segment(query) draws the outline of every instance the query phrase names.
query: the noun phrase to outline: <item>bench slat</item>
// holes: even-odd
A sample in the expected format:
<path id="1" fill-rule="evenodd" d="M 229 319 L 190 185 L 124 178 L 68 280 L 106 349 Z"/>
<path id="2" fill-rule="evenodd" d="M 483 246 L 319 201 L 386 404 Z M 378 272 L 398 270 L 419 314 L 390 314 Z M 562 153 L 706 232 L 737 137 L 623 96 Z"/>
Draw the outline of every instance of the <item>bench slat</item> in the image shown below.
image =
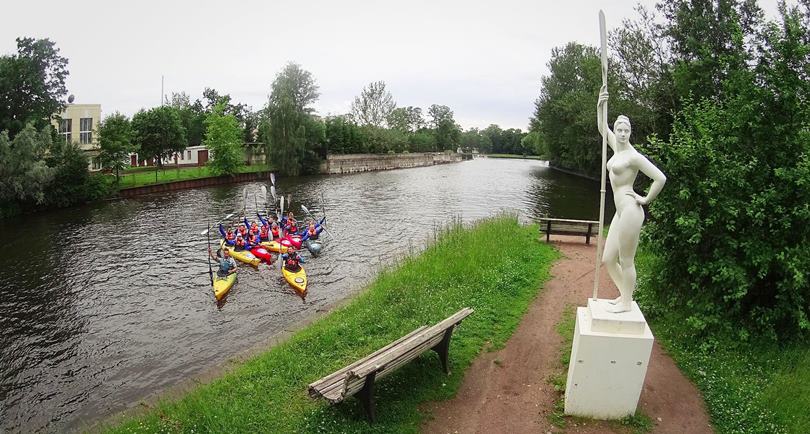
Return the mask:
<path id="1" fill-rule="evenodd" d="M 588 225 L 578 225 L 562 224 L 556 225 L 552 224 L 550 231 L 554 233 L 562 231 L 580 233 L 584 234 L 589 232 L 594 235 L 598 232 L 598 225 L 590 225 L 590 229 Z M 541 228 L 541 232 L 545 232 L 549 229 L 546 227 Z"/>
<path id="2" fill-rule="evenodd" d="M 465 318 L 473 312 L 471 308 L 465 308 L 417 335 L 405 342 L 394 351 L 389 351 L 380 355 L 374 360 L 370 360 L 363 364 L 356 367 L 349 371 L 349 375 L 359 377 L 364 377 L 370 373 L 377 370 L 408 351 L 410 346 L 418 346 L 425 341 L 437 335 L 441 334 L 452 325 L 456 324 Z"/>
<path id="3" fill-rule="evenodd" d="M 394 372 L 402 366 L 417 358 L 422 354 L 429 350 L 443 340 L 444 332 L 428 340 L 424 341 L 419 345 L 410 349 L 410 350 L 391 362 L 382 367 L 375 375 L 375 381 L 376 381 Z M 343 397 L 352 396 L 363 388 L 366 376 L 355 376 L 350 373 L 346 379 L 345 388 L 343 392 Z"/>
<path id="4" fill-rule="evenodd" d="M 315 398 L 327 392 L 328 387 L 338 382 L 343 381 L 346 373 L 351 369 L 405 341 L 415 335 L 427 329 L 427 326 L 421 326 L 410 333 L 383 347 L 371 354 L 345 367 L 338 371 L 310 384 L 309 387 L 309 393 L 311 397 Z"/>
<path id="5" fill-rule="evenodd" d="M 549 218 L 543 217 L 538 219 L 539 221 L 540 222 L 545 223 L 549 221 L 553 222 L 551 223 L 558 222 L 568 222 L 575 223 L 592 224 L 596 224 L 600 223 L 597 221 L 583 220 L 569 219 Z"/>

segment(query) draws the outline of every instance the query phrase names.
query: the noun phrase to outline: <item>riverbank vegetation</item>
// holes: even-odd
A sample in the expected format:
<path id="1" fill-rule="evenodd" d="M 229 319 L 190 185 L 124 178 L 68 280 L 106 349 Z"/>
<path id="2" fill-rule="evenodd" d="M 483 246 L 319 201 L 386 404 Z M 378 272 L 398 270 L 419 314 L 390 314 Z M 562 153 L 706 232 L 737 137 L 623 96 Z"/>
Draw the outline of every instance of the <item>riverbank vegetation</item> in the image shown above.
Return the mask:
<path id="1" fill-rule="evenodd" d="M 179 181 L 194 179 L 198 179 L 218 176 L 210 167 L 206 166 L 193 167 L 164 167 L 164 169 L 157 172 L 157 180 L 154 168 L 137 168 L 127 170 L 121 174 L 119 188 L 128 188 Z M 253 165 L 249 166 L 242 166 L 234 173 L 250 173 L 266 171 L 272 171 L 274 167 L 266 165 Z"/>
<path id="2" fill-rule="evenodd" d="M 654 332 L 705 394 L 713 421 L 720 432 L 771 432 L 778 426 L 792 432 L 807 432 L 807 399 L 799 394 L 808 388 L 810 339 L 810 82 L 810 3 L 781 4 L 778 17 L 768 20 L 754 2 L 736 1 L 695 2 L 680 0 L 660 4 L 655 12 L 639 8 L 637 19 L 624 22 L 610 33 L 610 113 L 630 116 L 635 145 L 668 176 L 667 185 L 650 207 L 644 234 L 645 249 L 656 252 L 655 277 L 639 295 L 646 312 L 653 318 Z M 595 106 L 601 81 L 597 49 L 572 43 L 554 51 L 533 118 L 533 128 L 547 144 L 551 163 L 599 175 L 600 137 L 595 132 Z"/>
<path id="3" fill-rule="evenodd" d="M 514 216 L 501 216 L 465 229 L 458 223 L 438 233 L 435 242 L 418 255 L 409 257 L 379 275 L 355 300 L 295 334 L 287 341 L 258 356 L 212 383 L 201 386 L 176 402 L 161 402 L 145 414 L 112 428 L 112 432 L 201 431 L 211 432 L 418 432 L 421 417 L 419 403 L 449 398 L 455 394 L 466 369 L 481 350 L 501 347 L 512 333 L 548 275 L 550 266 L 558 255 L 552 247 L 538 241 L 537 225 L 520 226 Z M 372 352 L 424 324 L 432 324 L 467 306 L 476 310 L 454 333 L 450 348 L 451 376 L 444 375 L 434 354 L 426 354 L 379 382 L 376 389 L 378 422 L 373 425 L 366 423 L 361 404 L 353 398 L 340 405 L 334 406 L 308 398 L 306 390 L 308 384 Z M 498 245 L 497 255 L 492 247 Z"/>

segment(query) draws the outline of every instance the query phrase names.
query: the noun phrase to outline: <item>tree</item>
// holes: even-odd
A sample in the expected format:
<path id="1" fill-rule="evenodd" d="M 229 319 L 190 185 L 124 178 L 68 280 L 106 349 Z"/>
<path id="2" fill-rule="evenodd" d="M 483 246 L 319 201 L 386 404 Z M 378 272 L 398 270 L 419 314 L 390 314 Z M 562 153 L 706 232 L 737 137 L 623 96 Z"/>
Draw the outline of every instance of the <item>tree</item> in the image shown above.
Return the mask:
<path id="1" fill-rule="evenodd" d="M 65 82 L 68 72 L 67 68 L 68 60 L 60 55 L 55 43 L 47 39 L 17 38 L 17 55 L 0 57 L 0 131 L 6 130 L 12 140 L 28 123 L 33 123 L 35 129 L 41 129 L 50 123 L 50 119 L 65 107 L 64 99 L 67 92 Z"/>
<path id="2" fill-rule="evenodd" d="M 372 126 L 380 128 L 385 127 L 388 119 L 396 105 L 390 92 L 386 91 L 386 86 L 383 80 L 371 83 L 364 88 L 359 96 L 355 98 L 351 108 L 352 117 L 360 126 Z"/>
<path id="3" fill-rule="evenodd" d="M 8 132 L 0 132 L 0 205 L 7 209 L 21 202 L 31 202 L 37 205 L 45 204 L 46 199 L 45 190 L 53 175 L 53 170 L 46 164 L 45 159 L 46 152 L 52 145 L 49 126 L 38 132 L 30 123 L 14 137 L 13 141 L 9 139 Z"/>
<path id="4" fill-rule="evenodd" d="M 654 140 L 642 150 L 659 163 L 668 178 L 667 186 L 650 208 L 651 219 L 645 230 L 654 250 L 660 258 L 653 295 L 661 300 L 664 306 L 690 306 L 686 323 L 700 333 L 724 329 L 745 338 L 752 330 L 773 338 L 806 334 L 810 328 L 810 283 L 807 272 L 810 266 L 810 110 L 810 53 L 807 28 L 796 8 L 781 8 L 781 22 L 767 23 L 751 43 L 758 48 L 751 62 L 738 71 L 725 70 L 704 74 L 702 87 L 718 86 L 719 93 L 705 93 L 700 101 L 692 103 L 688 97 L 676 121 L 668 141 Z"/>
<path id="5" fill-rule="evenodd" d="M 320 143 L 313 143 L 317 140 L 323 140 L 323 128 L 318 127 L 310 114 L 313 110 L 309 106 L 318 98 L 318 88 L 310 73 L 294 63 L 289 63 L 276 77 L 272 85 L 271 92 L 265 114 L 267 120 L 265 129 L 266 133 L 266 141 L 272 161 L 283 174 L 295 176 L 306 170 L 311 171 L 314 165 L 311 160 L 318 158 L 314 148 Z"/>
<path id="6" fill-rule="evenodd" d="M 435 133 L 437 150 L 455 150 L 459 143 L 461 132 L 460 128 L 453 118 L 453 113 L 448 106 L 434 104 L 429 107 L 428 114 L 431 119 L 430 124 Z"/>
<path id="7" fill-rule="evenodd" d="M 191 104 L 189 95 L 184 92 L 172 93 L 171 99 L 168 100 L 168 105 L 176 109 L 180 118 L 186 134 L 187 146 L 197 146 L 201 144 L 205 133 L 205 126 L 204 124 L 207 113 L 199 99 Z"/>
<path id="8" fill-rule="evenodd" d="M 100 152 L 98 156 L 103 167 L 114 171 L 116 176 L 116 183 L 118 183 L 120 178 L 120 170 L 128 166 L 128 158 L 129 154 L 137 151 L 137 147 L 133 143 L 133 133 L 131 124 L 129 120 L 126 116 L 117 112 L 102 121 L 98 128 Z"/>
<path id="9" fill-rule="evenodd" d="M 185 149 L 187 144 L 185 132 L 177 109 L 169 106 L 159 106 L 146 111 L 141 110 L 132 117 L 133 141 L 143 155 L 154 159 L 157 179 L 157 170 L 163 167 L 162 160 Z"/>
<path id="10" fill-rule="evenodd" d="M 490 151 L 492 143 L 490 138 L 481 131 L 476 128 L 471 128 L 460 135 L 460 144 L 468 151 L 477 150 L 483 153 L 487 153 Z"/>
<path id="11" fill-rule="evenodd" d="M 206 132 L 204 144 L 212 153 L 212 159 L 207 163 L 215 175 L 234 175 L 244 163 L 244 154 L 242 148 L 242 130 L 235 116 L 224 114 L 225 103 L 219 103 L 205 119 Z"/>
<path id="12" fill-rule="evenodd" d="M 409 106 L 407 107 L 400 107 L 394 108 L 388 116 L 387 121 L 389 128 L 404 132 L 413 133 L 425 127 L 425 122 L 423 117 L 421 108 L 417 107 Z"/>

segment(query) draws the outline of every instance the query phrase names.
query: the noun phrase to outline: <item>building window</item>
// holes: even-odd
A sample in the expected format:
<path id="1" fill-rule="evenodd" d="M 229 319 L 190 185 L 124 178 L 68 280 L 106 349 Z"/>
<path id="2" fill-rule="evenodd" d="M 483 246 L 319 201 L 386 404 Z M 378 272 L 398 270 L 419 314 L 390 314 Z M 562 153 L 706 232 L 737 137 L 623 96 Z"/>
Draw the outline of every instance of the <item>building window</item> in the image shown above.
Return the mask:
<path id="1" fill-rule="evenodd" d="M 92 144 L 92 118 L 80 118 L 80 144 Z"/>
<path id="2" fill-rule="evenodd" d="M 66 142 L 71 142 L 72 136 L 72 119 L 60 119 L 59 124 L 59 134 L 63 136 Z"/>
<path id="3" fill-rule="evenodd" d="M 97 171 L 101 170 L 102 168 L 102 164 L 100 159 L 95 157 L 91 159 L 92 166 L 92 170 Z"/>
<path id="4" fill-rule="evenodd" d="M 192 153 L 191 151 L 187 151 L 187 157 L 190 161 L 192 157 Z"/>

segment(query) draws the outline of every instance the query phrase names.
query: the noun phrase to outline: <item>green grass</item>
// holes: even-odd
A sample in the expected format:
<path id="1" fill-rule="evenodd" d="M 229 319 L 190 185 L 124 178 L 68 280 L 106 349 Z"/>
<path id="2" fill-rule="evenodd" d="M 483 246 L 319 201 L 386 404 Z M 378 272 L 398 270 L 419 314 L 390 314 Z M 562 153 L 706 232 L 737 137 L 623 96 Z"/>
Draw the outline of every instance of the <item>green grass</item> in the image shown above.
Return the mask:
<path id="1" fill-rule="evenodd" d="M 447 399 L 455 395 L 465 371 L 477 355 L 486 348 L 501 348 L 515 329 L 538 292 L 558 254 L 552 247 L 537 241 L 537 226 L 521 227 L 514 216 L 502 216 L 466 229 L 457 223 L 440 233 L 437 241 L 417 256 L 404 258 L 396 265 L 384 271 L 352 302 L 298 332 L 287 341 L 250 360 L 212 383 L 201 386 L 177 401 L 159 403 L 146 414 L 112 428 L 112 432 L 288 432 L 418 432 L 423 416 L 417 408 L 423 402 Z M 444 375 L 436 356 L 429 352 L 377 383 L 377 424 L 368 424 L 358 400 L 351 398 L 336 407 L 309 399 L 306 390 L 308 384 L 366 355 L 422 325 L 435 323 L 466 306 L 476 309 L 453 334 L 450 351 L 451 376 Z M 493 245 L 500 246 L 497 256 L 490 253 Z"/>
<path id="2" fill-rule="evenodd" d="M 637 255 L 636 261 L 639 272 L 639 300 L 656 337 L 684 372 L 702 392 L 714 427 L 720 433 L 810 433 L 810 341 L 777 342 L 755 339 L 741 341 L 735 337 L 716 334 L 708 337 L 699 337 L 686 325 L 687 311 L 660 307 L 651 295 L 649 288 L 653 286 L 657 257 L 642 246 Z"/>
<path id="3" fill-rule="evenodd" d="M 201 167 L 195 167 L 167 168 L 164 170 L 159 170 L 156 178 L 154 168 L 146 168 L 144 167 L 134 168 L 121 173 L 119 188 L 130 188 L 177 181 L 210 177 L 214 176 L 206 165 Z M 243 166 L 238 173 L 250 173 L 271 170 L 270 166 L 264 165 L 253 165 L 249 166 Z"/>
<path id="4" fill-rule="evenodd" d="M 489 158 L 495 158 L 518 159 L 528 159 L 543 160 L 544 158 L 543 156 L 529 155 L 523 156 L 525 155 L 511 154 L 485 154 Z"/>

